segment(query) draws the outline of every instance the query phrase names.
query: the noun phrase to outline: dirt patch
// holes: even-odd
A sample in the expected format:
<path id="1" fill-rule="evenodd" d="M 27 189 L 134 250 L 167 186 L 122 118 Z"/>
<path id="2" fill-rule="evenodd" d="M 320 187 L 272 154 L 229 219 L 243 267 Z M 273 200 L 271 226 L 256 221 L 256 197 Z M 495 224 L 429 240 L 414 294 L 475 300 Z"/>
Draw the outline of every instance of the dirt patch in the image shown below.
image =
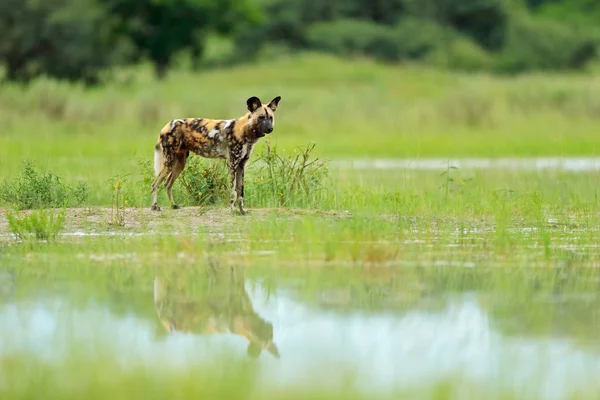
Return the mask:
<path id="1" fill-rule="evenodd" d="M 290 219 L 308 215 L 339 216 L 349 216 L 348 212 L 338 211 L 309 210 L 281 208 L 271 209 L 247 209 L 247 214 L 243 216 L 233 212 L 227 207 L 212 208 L 192 207 L 184 207 L 178 210 L 166 209 L 159 212 L 151 211 L 149 207 L 139 208 L 128 208 L 122 211 L 123 219 L 123 225 L 115 223 L 117 219 L 115 213 L 111 208 L 101 207 L 89 207 L 85 208 L 72 208 L 66 209 L 66 220 L 64 232 L 71 234 L 95 232 L 151 232 L 166 229 L 183 233 L 194 233 L 200 231 L 220 231 L 225 227 L 234 224 L 242 224 L 263 219 L 271 215 L 275 215 Z M 0 209 L 0 234 L 4 236 L 9 235 L 10 231 L 7 218 L 8 209 Z M 27 210 L 19 212 L 24 215 L 32 212 Z"/>

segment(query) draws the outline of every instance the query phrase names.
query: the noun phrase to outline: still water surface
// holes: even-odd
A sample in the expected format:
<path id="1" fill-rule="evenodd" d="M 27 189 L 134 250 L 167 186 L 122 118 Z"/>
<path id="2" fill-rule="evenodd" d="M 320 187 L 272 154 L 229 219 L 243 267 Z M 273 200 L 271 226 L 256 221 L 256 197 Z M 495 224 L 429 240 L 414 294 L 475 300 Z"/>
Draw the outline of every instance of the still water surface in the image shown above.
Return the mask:
<path id="1" fill-rule="evenodd" d="M 142 365 L 158 369 L 185 368 L 199 361 L 217 362 L 225 349 L 245 359 L 254 354 L 260 380 L 264 385 L 283 387 L 290 384 L 310 384 L 334 388 L 343 386 L 348 372 L 357 372 L 357 385 L 368 393 L 387 393 L 396 388 L 419 389 L 447 379 L 459 378 L 485 388 L 492 393 L 498 390 L 517 393 L 524 398 L 560 399 L 583 390 L 587 393 L 600 393 L 600 352 L 597 339 L 596 297 L 594 293 L 569 300 L 538 298 L 541 308 L 510 309 L 500 317 L 491 315 L 494 294 L 479 292 L 448 292 L 397 307 L 368 309 L 344 305 L 344 296 L 324 289 L 307 301 L 295 285 L 279 282 L 277 289 L 266 291 L 265 286 L 231 273 L 212 277 L 194 286 L 186 277 L 154 277 L 134 295 L 148 300 L 144 306 L 126 306 L 124 312 L 115 312 L 110 301 L 128 304 L 123 292 L 110 299 L 81 301 L 81 295 L 69 296 L 72 291 L 40 289 L 15 296 L 19 284 L 5 273 L 0 281 L 2 303 L 0 307 L 0 355 L 29 353 L 46 361 L 60 363 L 70 346 L 82 345 L 88 357 L 110 356 L 119 360 L 124 367 Z M 551 325 L 529 330 L 525 323 L 533 309 L 556 314 Z M 571 307 L 583 320 L 577 334 L 571 334 L 567 326 Z"/>

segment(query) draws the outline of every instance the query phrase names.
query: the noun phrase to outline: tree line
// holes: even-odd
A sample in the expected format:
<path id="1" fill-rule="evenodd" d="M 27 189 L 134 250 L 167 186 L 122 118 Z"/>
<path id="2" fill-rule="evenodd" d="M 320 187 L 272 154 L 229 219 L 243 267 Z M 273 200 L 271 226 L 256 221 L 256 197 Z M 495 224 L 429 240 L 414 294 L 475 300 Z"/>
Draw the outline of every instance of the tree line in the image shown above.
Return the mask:
<path id="1" fill-rule="evenodd" d="M 600 3 L 596 0 L 2 0 L 0 7 L 0 62 L 3 66 L 6 79 L 25 82 L 42 74 L 58 78 L 95 83 L 107 68 L 135 64 L 143 60 L 151 61 L 158 77 L 164 76 L 178 53 L 185 51 L 196 61 L 202 60 L 207 37 L 215 33 L 229 37 L 235 46 L 226 62 L 239 63 L 258 58 L 266 47 L 276 44 L 292 51 L 313 50 L 326 52 L 345 57 L 365 56 L 388 62 L 412 60 L 454 69 L 480 69 L 501 72 L 515 72 L 544 69 L 577 69 L 596 58 L 600 37 Z"/>

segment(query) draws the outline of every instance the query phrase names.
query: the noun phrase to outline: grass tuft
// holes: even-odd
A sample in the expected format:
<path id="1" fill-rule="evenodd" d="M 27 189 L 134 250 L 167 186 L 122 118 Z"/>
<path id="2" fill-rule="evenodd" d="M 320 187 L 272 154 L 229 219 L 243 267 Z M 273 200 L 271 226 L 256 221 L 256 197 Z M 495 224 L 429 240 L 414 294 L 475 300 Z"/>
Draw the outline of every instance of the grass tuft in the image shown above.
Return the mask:
<path id="1" fill-rule="evenodd" d="M 64 229 L 65 223 L 65 210 L 64 208 L 59 211 L 42 209 L 37 210 L 27 213 L 7 212 L 7 218 L 10 230 L 16 237 L 22 240 L 32 238 L 39 240 L 54 240 L 58 234 Z"/>
<path id="2" fill-rule="evenodd" d="M 20 210 L 50 207 L 57 207 L 79 205 L 83 203 L 87 200 L 89 192 L 87 184 L 83 182 L 79 182 L 72 186 L 65 184 L 58 175 L 50 171 L 39 171 L 35 168 L 35 164 L 29 160 L 25 160 L 19 177 L 10 181 L 5 181 L 0 187 L 0 200 Z"/>

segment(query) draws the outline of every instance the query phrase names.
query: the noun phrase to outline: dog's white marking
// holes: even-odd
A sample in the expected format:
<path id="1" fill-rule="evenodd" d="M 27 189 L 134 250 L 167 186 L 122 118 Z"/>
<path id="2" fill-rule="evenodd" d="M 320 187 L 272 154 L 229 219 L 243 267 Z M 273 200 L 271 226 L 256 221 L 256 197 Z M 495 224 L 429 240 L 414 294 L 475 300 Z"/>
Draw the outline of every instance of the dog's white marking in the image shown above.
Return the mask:
<path id="1" fill-rule="evenodd" d="M 245 144 L 242 147 L 241 152 L 240 159 L 247 158 L 249 158 L 253 149 L 254 146 L 253 145 Z"/>
<path id="2" fill-rule="evenodd" d="M 155 148 L 154 155 L 154 166 L 155 176 L 158 176 L 159 173 L 162 168 L 162 144 L 161 146 L 160 144 L 158 149 Z"/>
<path id="3" fill-rule="evenodd" d="M 171 122 L 171 129 L 169 130 L 173 131 L 175 127 L 177 122 L 181 122 L 181 123 L 185 122 L 181 119 L 176 119 Z"/>
<path id="4" fill-rule="evenodd" d="M 208 133 L 208 137 L 211 139 L 215 139 L 214 138 L 219 132 L 220 131 L 216 128 L 214 128 Z"/>

